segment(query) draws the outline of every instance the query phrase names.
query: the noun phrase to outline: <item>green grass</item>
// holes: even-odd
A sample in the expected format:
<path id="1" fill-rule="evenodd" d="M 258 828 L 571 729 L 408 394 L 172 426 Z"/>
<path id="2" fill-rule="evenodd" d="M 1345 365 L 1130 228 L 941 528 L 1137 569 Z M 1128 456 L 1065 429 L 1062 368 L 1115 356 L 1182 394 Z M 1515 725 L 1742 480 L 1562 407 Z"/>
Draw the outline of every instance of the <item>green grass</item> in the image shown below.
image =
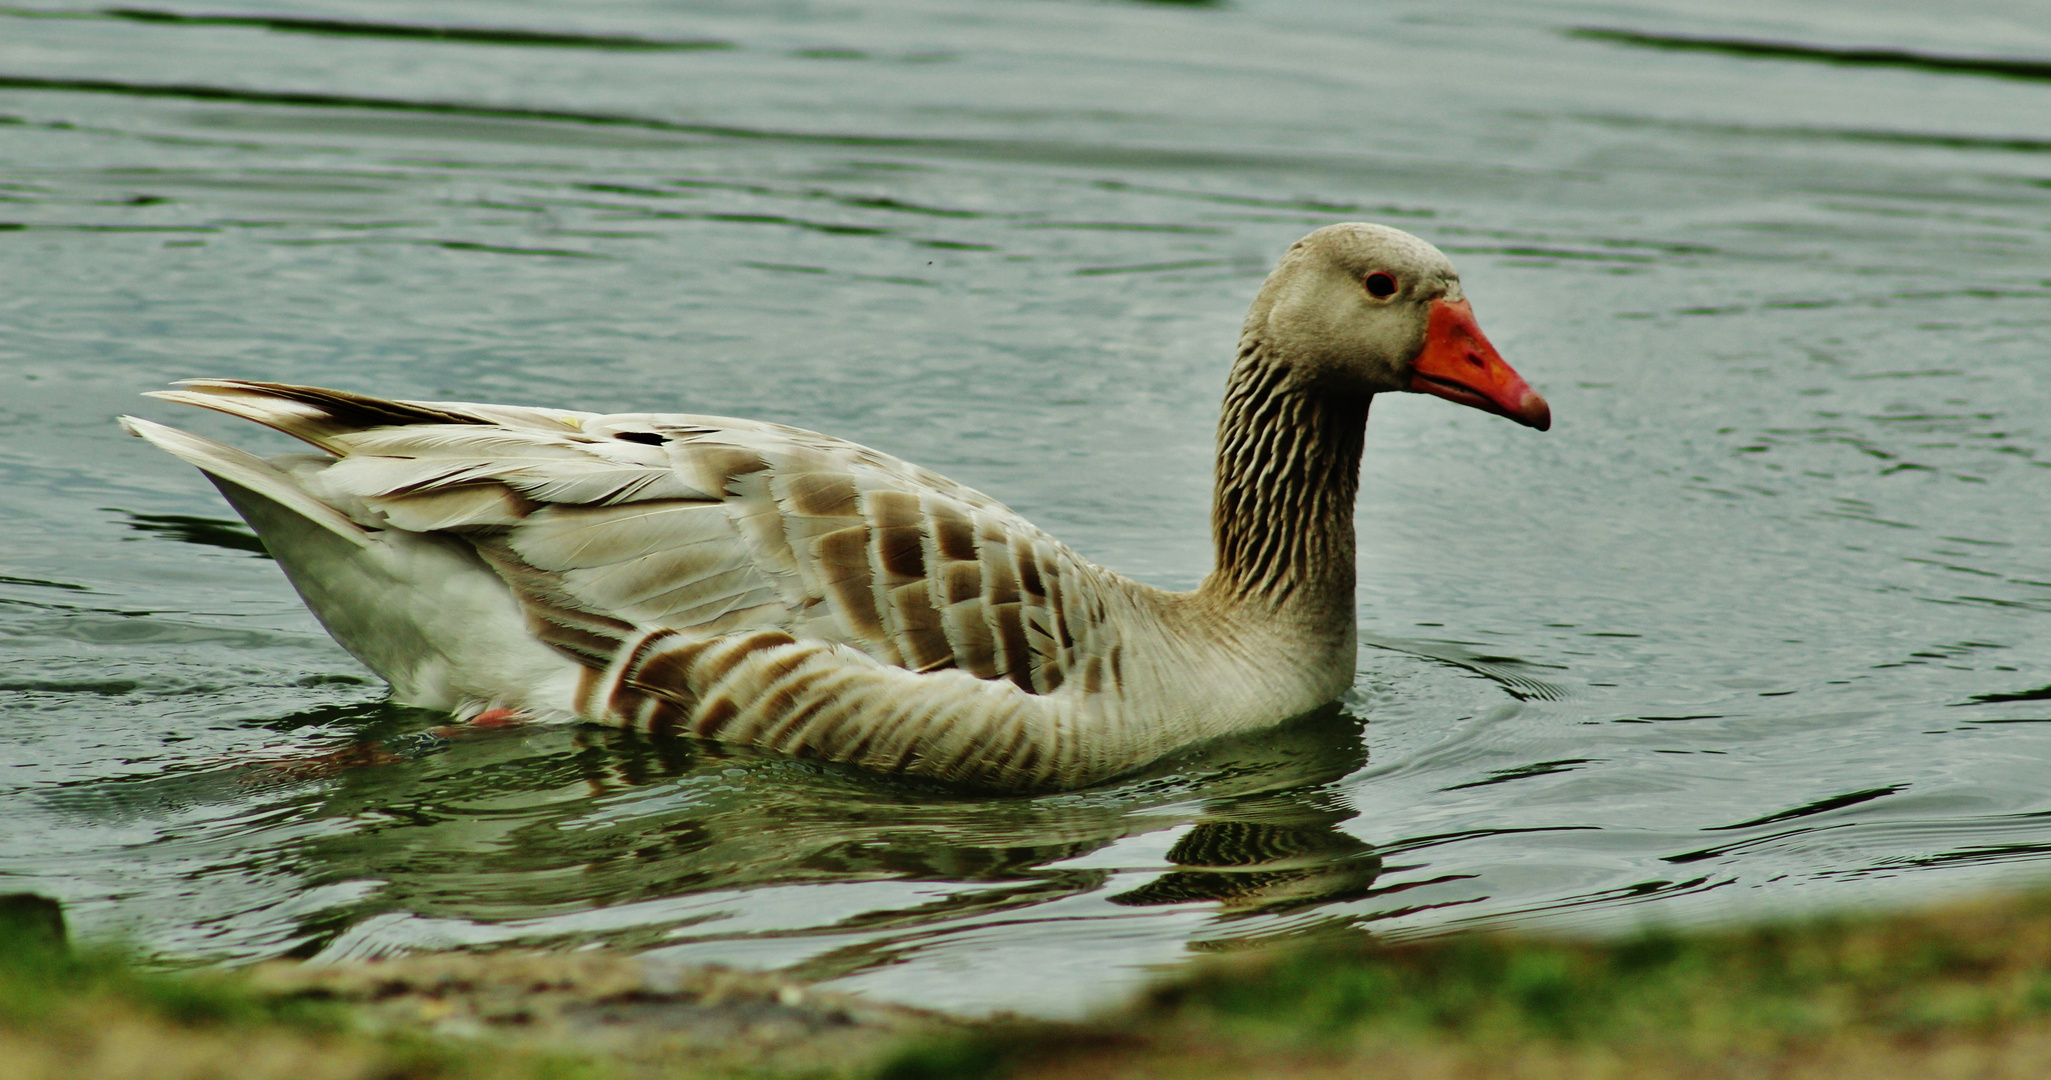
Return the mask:
<path id="1" fill-rule="evenodd" d="M 1909 935 L 1883 923 L 1838 920 L 1705 936 L 1650 934 L 1611 944 L 1476 935 L 1385 949 L 1297 952 L 1247 971 L 1223 967 L 1154 992 L 1153 1010 L 1199 1011 L 1238 1025 L 1279 1025 L 1319 1037 L 1342 1036 L 1361 1028 L 1474 1039 L 1632 1040 L 1666 1038 L 1679 1030 L 1713 1041 L 1725 1033 L 1780 1038 L 1813 1037 L 1852 1025 L 1905 1035 L 1961 1025 L 1987 1025 L 2044 1017 L 2051 1006 L 2051 973 L 2020 965 L 2002 936 L 1973 941 L 1929 926 Z"/>
<path id="2" fill-rule="evenodd" d="M 117 949 L 74 950 L 65 942 L 62 918 L 56 905 L 39 897 L 0 894 L 0 1079 L 146 1076 L 156 1080 L 225 1076 L 246 1080 L 461 1080 L 490 1077 L 512 1080 L 555 1080 L 598 1075 L 598 1071 L 574 1060 L 531 1055 L 518 1057 L 403 1033 L 376 1037 L 357 1031 L 347 1007 L 307 995 L 262 993 L 238 975 L 214 972 L 166 974 L 143 971 Z"/>
<path id="3" fill-rule="evenodd" d="M 1364 939 L 1320 939 L 1313 947 L 1206 962 L 1091 1025 L 1012 1029 L 912 1047 L 878 1071 L 878 1080 L 1059 1075 L 1228 1076 L 1317 1074 L 1326 1067 L 1391 1076 L 1431 1074 L 1454 1063 L 1545 1059 L 1544 1076 L 1608 1075 L 1617 1061 L 1633 1061 L 1633 1075 L 1750 1075 L 1768 1063 L 1883 1050 L 1904 1062 L 1934 1048 L 1987 1048 L 2051 1034 L 2051 897 L 2034 897 L 1910 915 L 1827 918 L 1705 933 L 1648 932 L 1621 940 L 1591 941 L 1502 934 L 1467 934 L 1383 947 Z"/>
<path id="4" fill-rule="evenodd" d="M 61 915 L 55 905 L 41 898 L 16 894 L 0 897 L 0 1025 L 19 1028 L 54 1022 L 79 1001 L 117 1001 L 170 1024 L 191 1028 L 279 1024 L 310 1032 L 331 1033 L 341 1030 L 345 1019 L 335 1008 L 309 999 L 268 997 L 254 993 L 235 978 L 214 974 L 175 976 L 141 973 L 116 950 L 73 951 L 65 941 Z"/>

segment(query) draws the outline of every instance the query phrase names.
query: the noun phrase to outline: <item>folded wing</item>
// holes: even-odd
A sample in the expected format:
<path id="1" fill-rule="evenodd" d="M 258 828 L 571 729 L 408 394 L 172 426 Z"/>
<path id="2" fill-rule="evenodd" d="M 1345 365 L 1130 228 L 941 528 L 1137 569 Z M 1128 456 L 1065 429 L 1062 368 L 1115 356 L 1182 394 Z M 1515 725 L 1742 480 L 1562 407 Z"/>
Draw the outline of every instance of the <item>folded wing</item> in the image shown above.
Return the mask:
<path id="1" fill-rule="evenodd" d="M 301 438 L 330 456 L 297 461 L 291 473 L 311 494 L 368 528 L 458 535 L 472 545 L 514 592 L 536 637 L 597 671 L 616 667 L 628 645 L 656 627 L 703 639 L 763 629 L 856 649 L 883 663 L 921 672 L 951 668 L 1031 694 L 1049 694 L 1074 677 L 1101 678 L 1091 657 L 1112 655 L 1093 601 L 1098 570 L 987 496 L 865 447 L 780 425 L 703 416 L 593 413 L 457 403 L 389 401 L 312 388 L 226 380 L 199 380 L 154 396 L 240 415 Z"/>

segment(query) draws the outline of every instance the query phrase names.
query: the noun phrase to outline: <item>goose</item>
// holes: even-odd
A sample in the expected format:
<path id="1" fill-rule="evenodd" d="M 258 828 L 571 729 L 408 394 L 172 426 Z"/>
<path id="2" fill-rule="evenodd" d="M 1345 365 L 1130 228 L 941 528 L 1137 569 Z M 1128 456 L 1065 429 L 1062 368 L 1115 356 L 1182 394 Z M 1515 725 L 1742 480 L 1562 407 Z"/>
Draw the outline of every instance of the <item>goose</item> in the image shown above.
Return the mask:
<path id="1" fill-rule="evenodd" d="M 735 418 L 382 399 L 339 390 L 232 379 L 191 379 L 146 396 L 241 416 L 298 438 L 319 452 L 266 458 L 141 417 L 121 417 L 124 429 L 200 469 L 254 530 L 328 633 L 391 686 L 392 699 L 476 723 L 588 721 L 743 745 L 941 783 L 1013 791 L 1079 788 L 1128 772 L 1186 746 L 1278 724 L 1334 701 L 1351 685 L 1356 659 L 1354 507 L 1369 403 L 1378 392 L 1421 391 L 1546 431 L 1551 411 L 1481 333 L 1451 262 L 1429 242 L 1388 226 L 1349 222 L 1320 228 L 1290 247 L 1258 292 L 1243 326 L 1219 418 L 1212 523 L 1215 567 L 1192 592 L 1165 592 L 1095 565 L 987 495 L 864 446 L 793 427 Z"/>

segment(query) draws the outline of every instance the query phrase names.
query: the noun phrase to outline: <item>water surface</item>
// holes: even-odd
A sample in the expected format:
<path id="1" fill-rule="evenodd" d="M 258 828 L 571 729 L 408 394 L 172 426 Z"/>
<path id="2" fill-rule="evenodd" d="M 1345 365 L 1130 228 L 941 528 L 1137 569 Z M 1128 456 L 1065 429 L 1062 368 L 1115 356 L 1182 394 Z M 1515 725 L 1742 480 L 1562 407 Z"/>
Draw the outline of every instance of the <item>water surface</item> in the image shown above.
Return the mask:
<path id="1" fill-rule="evenodd" d="M 607 942 L 669 960 L 772 967 L 942 1008 L 1073 1012 L 1193 953 L 1322 932 L 1408 936 L 1485 923 L 1599 930 L 1930 898 L 2040 878 L 2051 849 L 2051 552 L 2051 19 L 2039 5 L 1572 3 L 1442 5 L 1243 0 L 1218 5 L 1070 2 L 517 3 L 229 2 L 126 13 L 54 4 L 0 8 L 0 821 L 0 888 L 60 896 L 78 928 L 185 962 L 364 956 L 429 947 Z M 328 639 L 202 478 L 111 425 L 130 410 L 267 450 L 283 439 L 135 396 L 194 375 L 316 382 L 386 395 L 723 413 L 782 421 L 866 442 L 992 493 L 1095 559 L 1163 587 L 1189 588 L 1206 572 L 1211 427 L 1240 317 L 1272 259 L 1312 227 L 1358 218 L 1415 230 L 1454 255 L 1484 328 L 1555 408 L 1550 434 L 1408 394 L 1375 403 L 1362 488 L 1359 676 L 1341 706 L 1273 735 L 1204 749 L 1095 790 L 1031 798 L 967 798 L 755 754 L 582 728 L 436 736 L 437 716 L 383 706 L 378 683 Z"/>

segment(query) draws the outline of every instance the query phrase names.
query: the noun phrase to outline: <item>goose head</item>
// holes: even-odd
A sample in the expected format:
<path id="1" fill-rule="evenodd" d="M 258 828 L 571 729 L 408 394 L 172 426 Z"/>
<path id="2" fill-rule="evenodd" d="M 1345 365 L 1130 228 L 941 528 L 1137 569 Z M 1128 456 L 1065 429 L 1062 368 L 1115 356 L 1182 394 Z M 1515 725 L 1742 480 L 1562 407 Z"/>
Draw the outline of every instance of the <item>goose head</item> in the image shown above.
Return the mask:
<path id="1" fill-rule="evenodd" d="M 1427 393 L 1505 417 L 1542 431 L 1550 426 L 1549 406 L 1500 356 L 1477 325 L 1452 264 L 1435 246 L 1401 230 L 1368 223 L 1342 223 L 1319 229 L 1293 245 L 1263 286 L 1250 312 L 1246 330 L 1276 362 L 1289 366 L 1294 377 L 1327 393 L 1357 395 L 1399 391 Z"/>

